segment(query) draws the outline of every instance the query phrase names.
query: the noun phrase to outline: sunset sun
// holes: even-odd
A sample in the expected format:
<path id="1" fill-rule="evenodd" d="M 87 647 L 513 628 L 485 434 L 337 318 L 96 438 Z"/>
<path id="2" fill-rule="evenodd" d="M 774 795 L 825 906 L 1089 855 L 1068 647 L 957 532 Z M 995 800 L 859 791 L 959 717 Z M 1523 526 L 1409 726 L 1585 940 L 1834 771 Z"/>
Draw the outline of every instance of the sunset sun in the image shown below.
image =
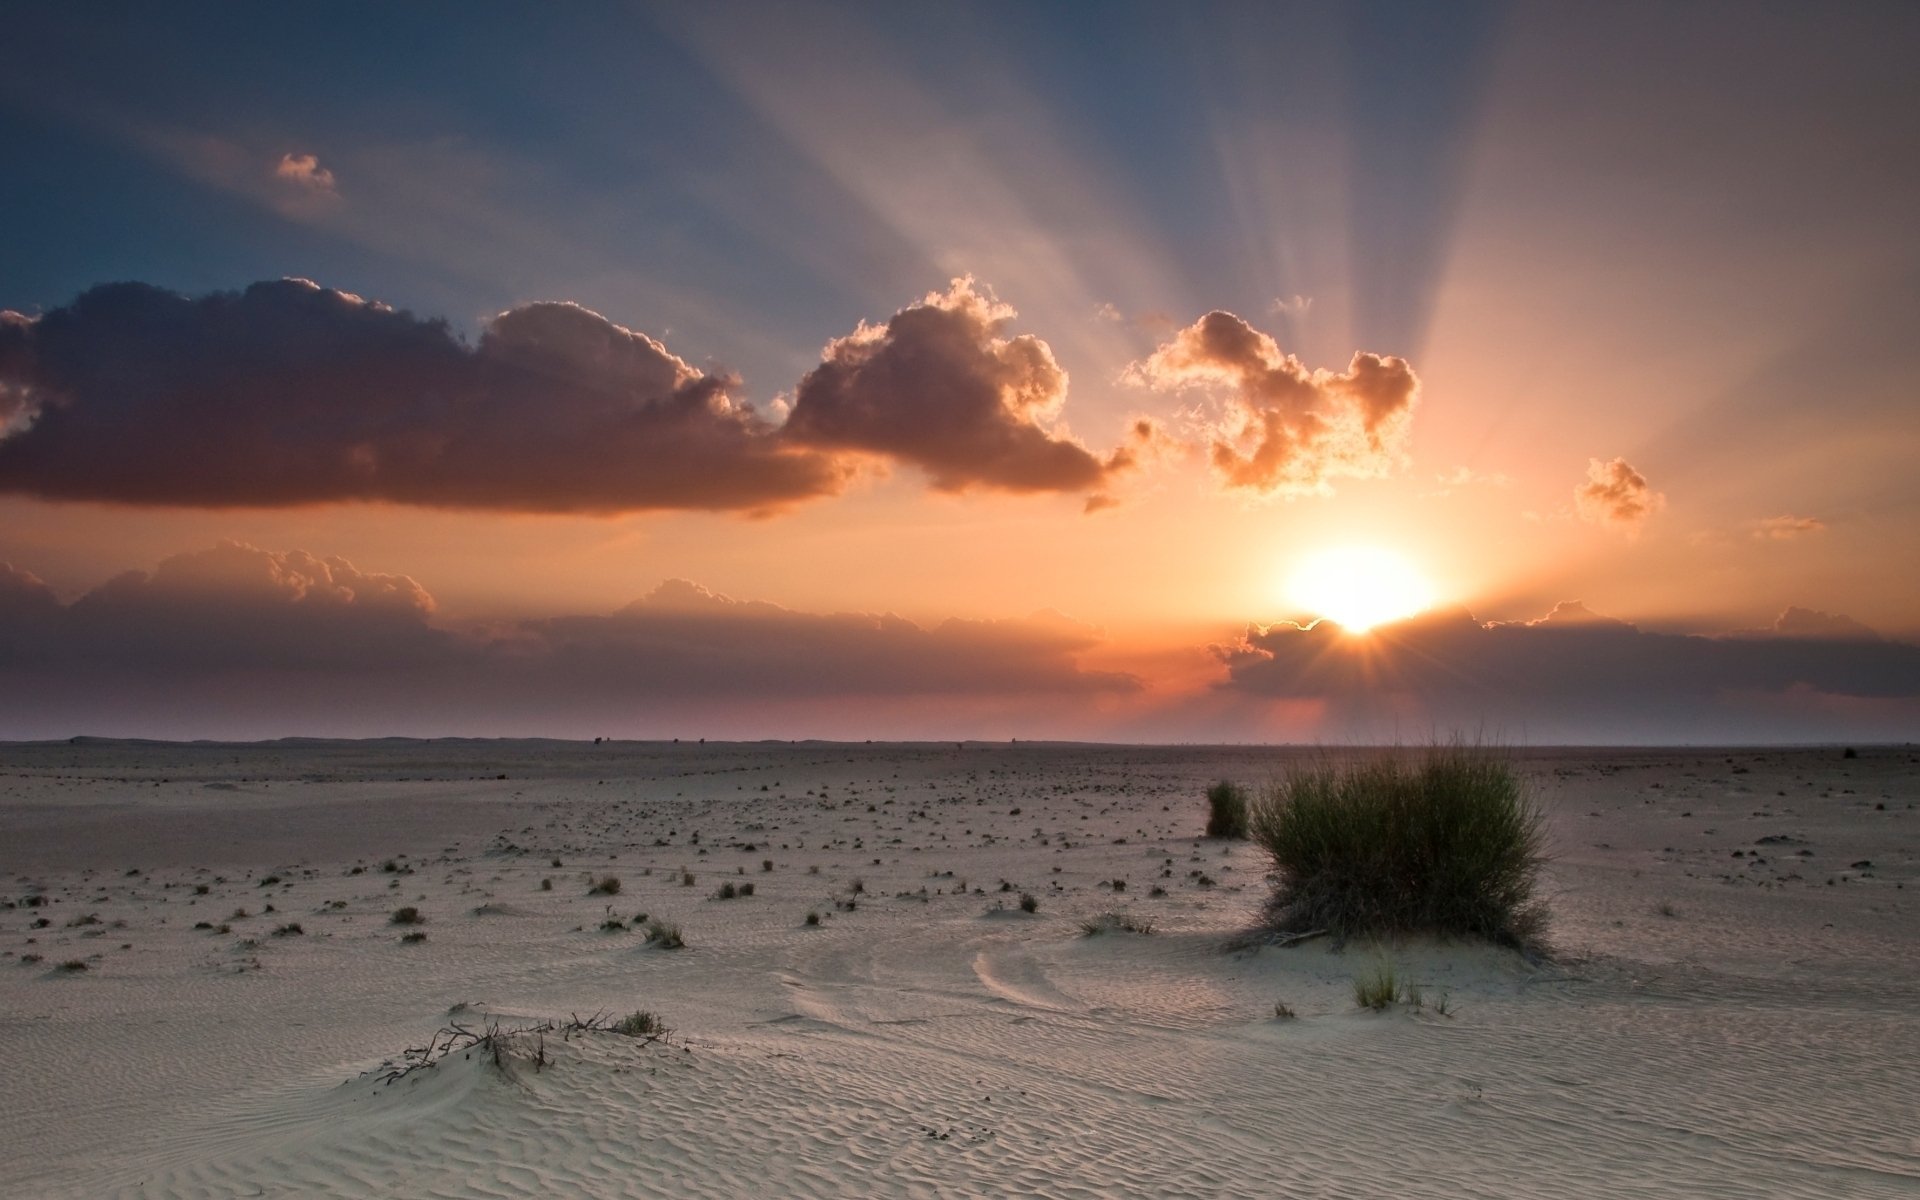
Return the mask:
<path id="1" fill-rule="evenodd" d="M 1406 558 L 1390 550 L 1368 546 L 1343 546 L 1316 551 L 1300 561 L 1287 581 L 1286 596 L 1289 602 L 1306 610 L 1311 616 L 1329 619 L 1351 633 L 1362 633 L 1378 625 L 1413 615 L 1429 607 L 1436 599 L 1433 587 Z"/>

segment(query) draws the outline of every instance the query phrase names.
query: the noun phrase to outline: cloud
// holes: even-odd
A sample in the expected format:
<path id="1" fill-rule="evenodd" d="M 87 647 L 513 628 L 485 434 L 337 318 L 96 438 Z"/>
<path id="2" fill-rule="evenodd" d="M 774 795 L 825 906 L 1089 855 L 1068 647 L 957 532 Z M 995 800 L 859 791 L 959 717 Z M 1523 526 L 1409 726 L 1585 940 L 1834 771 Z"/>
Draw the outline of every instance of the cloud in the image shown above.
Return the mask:
<path id="1" fill-rule="evenodd" d="M 1787 515 L 1782 515 L 1764 519 L 1754 522 L 1751 531 L 1753 538 L 1761 540 L 1787 540 L 1823 532 L 1827 527 L 1826 523 L 1818 518 Z"/>
<path id="2" fill-rule="evenodd" d="M 206 507 L 294 505 L 334 501 L 382 501 L 438 507 L 600 513 L 656 509 L 771 510 L 840 490 L 849 471 L 829 456 L 790 445 L 770 423 L 730 396 L 736 381 L 695 369 L 655 340 L 572 304 L 534 303 L 496 316 L 470 347 L 444 325 L 298 279 L 190 298 L 142 284 L 104 284 L 37 318 L 0 313 L 0 409 L 10 431 L 0 438 L 0 491 L 57 499 Z"/>
<path id="3" fill-rule="evenodd" d="M 1309 312 L 1313 304 L 1313 297 L 1295 293 L 1287 297 L 1279 297 L 1272 300 L 1269 306 L 1271 311 L 1275 314 L 1292 317 L 1304 316 Z"/>
<path id="4" fill-rule="evenodd" d="M 1429 728 L 1484 729 L 1540 740 L 1556 738 L 1672 741 L 1700 737 L 1754 737 L 1761 712 L 1780 718 L 1783 703 L 1805 714 L 1832 697 L 1894 706 L 1910 720 L 1920 696 L 1920 647 L 1883 641 L 1850 619 L 1791 608 L 1771 630 L 1713 637 L 1649 632 L 1568 601 L 1533 622 L 1480 623 L 1464 608 L 1438 610 L 1352 638 L 1333 624 L 1249 626 L 1238 640 L 1211 648 L 1228 673 L 1221 686 L 1228 693 L 1285 701 L 1313 700 L 1325 706 L 1330 725 L 1355 736 L 1423 736 Z M 1784 733 L 1802 740 L 1822 733 L 1820 724 L 1789 724 Z"/>
<path id="5" fill-rule="evenodd" d="M 285 153 L 272 170 L 276 180 L 310 193 L 328 196 L 337 196 L 336 180 L 332 171 L 320 164 L 316 156 L 310 153 Z"/>
<path id="6" fill-rule="evenodd" d="M 1589 460 L 1586 482 L 1575 488 L 1576 511 L 1582 519 L 1592 523 L 1612 526 L 1630 535 L 1636 535 L 1647 520 L 1666 505 L 1666 496 L 1653 490 L 1645 478 L 1621 457 L 1604 462 L 1596 458 Z"/>
<path id="7" fill-rule="evenodd" d="M 1835 614 L 1798 606 L 1790 606 L 1779 615 L 1772 626 L 1762 629 L 1738 631 L 1729 637 L 1772 639 L 1776 638 L 1865 642 L 1880 642 L 1880 635 L 1864 624 L 1843 614 Z"/>
<path id="8" fill-rule="evenodd" d="M 1344 373 L 1306 369 L 1294 356 L 1283 353 L 1275 340 L 1229 312 L 1213 311 L 1181 331 L 1128 371 L 1131 376 L 1160 389 L 1205 387 L 1226 389 L 1229 395 L 1226 417 L 1209 428 L 1210 454 L 1215 468 L 1229 489 L 1290 497 L 1331 492 L 1329 481 L 1339 477 L 1368 478 L 1390 475 L 1402 465 L 1420 383 L 1410 364 L 1397 357 L 1357 352 Z"/>
<path id="9" fill-rule="evenodd" d="M 1051 613 L 1015 620 L 947 620 L 928 628 L 891 614 L 856 613 L 813 614 L 717 594 L 689 581 L 674 579 L 611 615 L 556 618 L 523 624 L 567 676 L 607 687 L 659 691 L 674 695 L 837 696 L 1132 692 L 1141 686 L 1132 676 L 1080 670 L 1074 658 L 1104 641 L 1099 630 Z"/>
<path id="10" fill-rule="evenodd" d="M 0 565 L 0 737 L 63 736 L 85 731 L 184 737 L 474 732 L 654 734 L 685 731 L 696 716 L 716 730 L 789 737 L 795 728 L 848 735 L 965 736 L 986 713 L 1023 711 L 1015 730 L 1031 729 L 1030 718 L 1134 696 L 1144 685 L 1132 674 L 1083 668 L 1080 658 L 1105 645 L 1102 631 L 1051 612 L 1007 620 L 947 620 L 929 626 L 882 613 L 810 613 L 719 595 L 686 580 L 671 580 L 618 612 L 521 620 L 476 627 L 447 623 L 427 590 L 408 576 L 366 571 L 343 559 L 223 542 L 209 549 L 168 557 L 150 571 L 127 572 L 66 603 L 26 570 Z"/>
<path id="11" fill-rule="evenodd" d="M 821 363 L 800 382 L 784 432 L 789 443 L 818 450 L 883 456 L 921 467 L 937 490 L 959 491 L 977 487 L 1017 492 L 1080 491 L 1098 488 L 1125 460 L 1102 460 L 1053 426 L 1067 395 L 1068 378 L 1045 342 L 1030 335 L 1002 337 L 1015 312 L 969 278 L 960 278 L 877 326 L 865 325 L 825 346 Z"/>
<path id="12" fill-rule="evenodd" d="M 1450 472 L 1436 474 L 1435 479 L 1440 488 L 1422 494 L 1436 498 L 1450 496 L 1455 489 L 1473 486 L 1482 486 L 1502 489 L 1512 487 L 1514 480 L 1503 473 L 1482 473 L 1460 465 Z"/>

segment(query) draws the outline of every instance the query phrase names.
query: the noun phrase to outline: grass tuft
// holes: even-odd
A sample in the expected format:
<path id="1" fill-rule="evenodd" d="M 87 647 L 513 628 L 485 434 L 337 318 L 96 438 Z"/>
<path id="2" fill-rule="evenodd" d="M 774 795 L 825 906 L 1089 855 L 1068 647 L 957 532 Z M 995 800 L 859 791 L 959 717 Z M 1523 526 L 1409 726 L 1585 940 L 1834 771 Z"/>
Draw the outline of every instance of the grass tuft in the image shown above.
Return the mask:
<path id="1" fill-rule="evenodd" d="M 1154 930 L 1153 923 L 1149 920 L 1115 910 L 1103 913 L 1081 922 L 1080 927 L 1083 936 L 1092 937 L 1112 932 L 1126 932 L 1140 934 L 1151 934 Z"/>
<path id="2" fill-rule="evenodd" d="M 1541 816 L 1509 762 L 1487 748 L 1459 743 L 1431 748 L 1417 761 L 1395 756 L 1297 773 L 1275 785 L 1251 813 L 1251 837 L 1271 854 L 1278 880 L 1265 912 L 1269 925 L 1284 932 L 1327 931 L 1341 938 L 1411 932 L 1474 936 L 1528 950 L 1537 949 L 1546 913 L 1532 895 L 1544 856 Z"/>
<path id="3" fill-rule="evenodd" d="M 684 949 L 685 943 L 682 931 L 679 925 L 651 917 L 646 924 L 646 943 L 665 949 Z"/>
<path id="4" fill-rule="evenodd" d="M 1205 836 L 1245 840 L 1249 835 L 1249 808 L 1246 793 L 1240 786 L 1223 778 L 1207 788 L 1208 814 Z"/>
<path id="5" fill-rule="evenodd" d="M 593 883 L 589 890 L 589 894 L 596 895 L 616 895 L 621 891 L 622 883 L 618 876 L 606 875 Z"/>
<path id="6" fill-rule="evenodd" d="M 608 1028 L 613 1032 L 624 1036 L 657 1040 L 666 1038 L 672 1031 L 656 1013 L 642 1010 L 633 1013 L 612 1023 Z"/>
<path id="7" fill-rule="evenodd" d="M 1381 958 L 1368 971 L 1355 977 L 1353 984 L 1353 994 L 1357 1006 L 1375 1011 L 1382 1011 L 1394 1005 L 1400 999 L 1401 991 L 1394 967 L 1390 960 Z"/>
<path id="8" fill-rule="evenodd" d="M 397 925 L 416 925 L 424 923 L 425 919 L 416 906 L 406 906 L 395 910 L 390 919 L 391 923 Z"/>

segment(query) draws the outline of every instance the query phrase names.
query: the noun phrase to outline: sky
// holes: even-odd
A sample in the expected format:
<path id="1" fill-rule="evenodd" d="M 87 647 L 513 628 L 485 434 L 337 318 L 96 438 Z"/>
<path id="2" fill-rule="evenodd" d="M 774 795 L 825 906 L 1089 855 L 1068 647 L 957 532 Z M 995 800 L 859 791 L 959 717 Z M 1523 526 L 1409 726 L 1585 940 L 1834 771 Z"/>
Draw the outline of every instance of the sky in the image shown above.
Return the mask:
<path id="1" fill-rule="evenodd" d="M 446 735 L 1409 742 L 1459 732 L 1515 743 L 1912 740 L 1920 716 L 1920 137 L 1920 10 L 1909 4 L 1182 4 L 6 5 L 0 94 L 0 738 Z"/>

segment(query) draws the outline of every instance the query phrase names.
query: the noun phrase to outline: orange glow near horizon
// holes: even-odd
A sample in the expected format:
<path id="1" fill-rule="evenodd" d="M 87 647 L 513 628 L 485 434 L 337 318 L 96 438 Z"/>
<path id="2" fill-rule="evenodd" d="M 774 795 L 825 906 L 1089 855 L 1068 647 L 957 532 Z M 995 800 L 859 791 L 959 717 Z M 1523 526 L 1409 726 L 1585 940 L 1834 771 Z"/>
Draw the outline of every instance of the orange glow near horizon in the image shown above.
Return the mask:
<path id="1" fill-rule="evenodd" d="M 1434 587 L 1403 555 L 1380 547 L 1356 545 L 1333 547 L 1313 552 L 1300 561 L 1286 582 L 1286 598 L 1315 616 L 1329 619 L 1351 634 L 1361 634 L 1378 625 L 1412 616 L 1432 606 L 1437 597 Z"/>

